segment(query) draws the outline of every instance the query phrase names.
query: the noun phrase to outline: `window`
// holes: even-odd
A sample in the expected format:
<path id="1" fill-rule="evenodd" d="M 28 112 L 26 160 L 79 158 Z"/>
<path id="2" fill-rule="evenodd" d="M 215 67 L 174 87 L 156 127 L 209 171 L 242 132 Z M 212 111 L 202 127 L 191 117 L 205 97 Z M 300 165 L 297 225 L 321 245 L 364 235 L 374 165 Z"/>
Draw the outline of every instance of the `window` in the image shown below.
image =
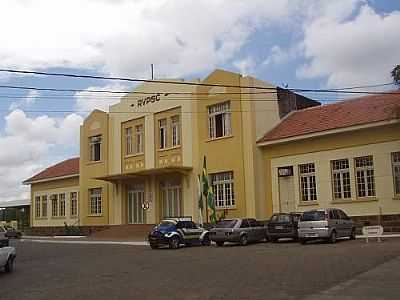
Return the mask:
<path id="1" fill-rule="evenodd" d="M 175 116 L 171 118 L 172 136 L 172 146 L 175 147 L 180 145 L 180 127 L 179 116 Z"/>
<path id="2" fill-rule="evenodd" d="M 59 216 L 65 216 L 65 206 L 66 208 L 65 194 L 63 193 L 64 194 L 59 194 Z"/>
<path id="3" fill-rule="evenodd" d="M 392 163 L 393 171 L 394 183 L 394 187 L 395 195 L 398 196 L 400 195 L 400 152 L 396 152 L 392 153 Z"/>
<path id="4" fill-rule="evenodd" d="M 227 208 L 235 206 L 234 193 L 234 189 L 233 172 L 231 171 L 229 172 L 225 172 L 213 174 L 211 176 L 212 187 L 215 199 L 215 204 L 217 208 Z"/>
<path id="5" fill-rule="evenodd" d="M 70 211 L 71 216 L 77 216 L 78 214 L 78 202 L 77 204 L 78 198 L 78 193 L 76 192 L 71 192 L 70 195 L 70 205 L 71 213 Z"/>
<path id="6" fill-rule="evenodd" d="M 372 156 L 367 156 L 363 157 L 355 158 L 355 168 L 356 176 L 357 196 L 359 197 L 371 197 L 375 196 L 375 190 L 374 173 L 373 160 Z"/>
<path id="7" fill-rule="evenodd" d="M 125 128 L 125 151 L 126 155 L 129 155 L 133 153 L 132 133 L 132 127 L 127 127 L 129 128 Z"/>
<path id="8" fill-rule="evenodd" d="M 89 209 L 90 215 L 101 215 L 102 213 L 102 209 L 101 192 L 101 188 L 92 188 L 94 189 L 89 189 L 89 195 L 90 199 L 89 204 L 90 205 Z"/>
<path id="9" fill-rule="evenodd" d="M 143 139 L 144 129 L 143 125 L 137 125 L 136 127 L 135 125 L 136 143 L 136 153 L 142 153 L 144 152 L 143 147 L 144 143 Z"/>
<path id="10" fill-rule="evenodd" d="M 350 174 L 349 163 L 348 159 L 342 159 L 340 160 L 335 160 L 331 162 L 332 171 L 332 175 L 333 193 L 334 199 L 347 199 L 351 198 L 351 193 Z"/>
<path id="11" fill-rule="evenodd" d="M 162 119 L 160 120 L 159 121 L 159 149 L 163 149 L 167 148 L 167 121 L 166 119 Z"/>
<path id="12" fill-rule="evenodd" d="M 90 155 L 89 157 L 90 161 L 100 161 L 101 159 L 101 135 L 97 135 L 99 136 L 94 136 L 89 138 L 89 147 Z"/>
<path id="13" fill-rule="evenodd" d="M 52 208 L 52 217 L 57 217 L 58 215 L 58 195 L 56 194 L 54 194 L 50 196 Z"/>
<path id="14" fill-rule="evenodd" d="M 250 227 L 250 226 L 247 219 L 243 219 L 241 223 L 240 228 L 246 228 Z"/>
<path id="15" fill-rule="evenodd" d="M 42 201 L 41 199 L 42 203 L 42 217 L 47 217 L 47 195 L 45 195 L 41 197 Z"/>
<path id="16" fill-rule="evenodd" d="M 36 218 L 40 218 L 41 216 L 40 212 L 41 214 L 40 200 L 40 196 L 36 196 L 35 199 L 35 216 Z"/>
<path id="17" fill-rule="evenodd" d="M 224 102 L 226 103 L 221 103 L 214 105 L 208 107 L 208 111 L 209 133 L 209 138 L 212 139 L 231 135 L 231 121 L 230 102 Z"/>
<path id="18" fill-rule="evenodd" d="M 308 164 L 303 164 L 299 166 L 300 174 L 301 196 L 301 201 L 316 201 L 317 199 L 316 186 L 315 167 L 314 163 L 310 163 Z"/>

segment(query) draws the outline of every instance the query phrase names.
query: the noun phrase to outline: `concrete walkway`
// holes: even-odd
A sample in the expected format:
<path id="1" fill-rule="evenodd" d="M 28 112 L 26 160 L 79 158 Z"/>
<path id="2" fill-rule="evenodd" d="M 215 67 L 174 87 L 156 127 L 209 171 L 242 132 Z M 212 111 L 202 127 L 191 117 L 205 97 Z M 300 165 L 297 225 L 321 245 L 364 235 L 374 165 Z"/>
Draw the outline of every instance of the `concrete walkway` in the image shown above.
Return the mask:
<path id="1" fill-rule="evenodd" d="M 34 239 L 36 238 L 23 238 L 19 240 L 21 241 L 19 242 L 28 242 L 47 243 L 68 244 L 89 244 L 100 245 L 98 244 L 107 245 L 114 245 L 112 244 L 119 245 L 141 246 L 147 246 L 149 242 L 145 241 L 106 241 L 98 240 L 100 241 L 88 240 L 66 240 L 62 239 L 46 238 Z"/>
<path id="2" fill-rule="evenodd" d="M 350 280 L 346 281 L 326 290 L 305 298 L 308 300 L 326 300 L 339 299 L 344 300 L 361 299 L 365 300 L 392 299 L 400 299 L 400 289 L 399 285 L 400 279 L 400 256 L 377 267 L 359 275 Z"/>

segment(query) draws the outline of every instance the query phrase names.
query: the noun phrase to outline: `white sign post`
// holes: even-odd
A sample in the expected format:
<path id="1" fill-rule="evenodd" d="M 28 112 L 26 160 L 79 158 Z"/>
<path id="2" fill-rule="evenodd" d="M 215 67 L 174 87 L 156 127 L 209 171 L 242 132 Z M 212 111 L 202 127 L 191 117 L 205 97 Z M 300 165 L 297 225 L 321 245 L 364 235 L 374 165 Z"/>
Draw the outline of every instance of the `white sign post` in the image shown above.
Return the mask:
<path id="1" fill-rule="evenodd" d="M 383 228 L 381 225 L 377 225 L 375 226 L 364 226 L 362 229 L 363 235 L 365 235 L 367 244 L 369 241 L 369 237 L 376 237 L 378 242 L 381 242 L 381 238 L 383 233 Z"/>

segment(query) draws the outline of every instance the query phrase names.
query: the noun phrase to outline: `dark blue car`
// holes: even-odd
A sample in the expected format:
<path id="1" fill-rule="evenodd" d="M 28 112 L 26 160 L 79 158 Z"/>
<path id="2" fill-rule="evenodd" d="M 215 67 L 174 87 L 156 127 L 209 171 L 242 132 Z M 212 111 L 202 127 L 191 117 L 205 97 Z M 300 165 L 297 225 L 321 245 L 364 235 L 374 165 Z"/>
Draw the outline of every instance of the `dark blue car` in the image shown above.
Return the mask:
<path id="1" fill-rule="evenodd" d="M 170 218 L 164 220 L 159 224 L 149 233 L 148 238 L 149 243 L 152 249 L 156 249 L 163 245 L 168 246 L 172 249 L 177 249 L 182 244 L 189 246 L 196 244 L 201 245 L 210 246 L 209 232 L 205 229 L 201 228 L 189 218 Z"/>

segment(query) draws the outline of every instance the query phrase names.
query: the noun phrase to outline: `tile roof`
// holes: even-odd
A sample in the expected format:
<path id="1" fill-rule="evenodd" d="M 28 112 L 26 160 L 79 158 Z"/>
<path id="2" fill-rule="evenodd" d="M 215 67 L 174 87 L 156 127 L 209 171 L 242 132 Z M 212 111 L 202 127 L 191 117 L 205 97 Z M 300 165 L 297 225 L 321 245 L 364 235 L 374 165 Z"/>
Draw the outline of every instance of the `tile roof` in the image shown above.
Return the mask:
<path id="1" fill-rule="evenodd" d="M 392 94 L 394 92 L 376 95 L 370 95 L 334 103 L 305 109 L 294 112 L 290 114 L 285 118 L 274 128 L 265 134 L 257 143 L 260 143 L 309 134 L 321 132 L 328 130 L 350 127 L 351 126 L 360 125 L 383 121 L 391 120 L 400 118 L 400 94 Z"/>
<path id="2" fill-rule="evenodd" d="M 30 178 L 24 181 L 24 183 L 28 183 L 41 180 L 52 179 L 59 177 L 69 176 L 74 175 L 79 175 L 79 157 L 75 158 L 71 158 L 51 166 Z"/>

